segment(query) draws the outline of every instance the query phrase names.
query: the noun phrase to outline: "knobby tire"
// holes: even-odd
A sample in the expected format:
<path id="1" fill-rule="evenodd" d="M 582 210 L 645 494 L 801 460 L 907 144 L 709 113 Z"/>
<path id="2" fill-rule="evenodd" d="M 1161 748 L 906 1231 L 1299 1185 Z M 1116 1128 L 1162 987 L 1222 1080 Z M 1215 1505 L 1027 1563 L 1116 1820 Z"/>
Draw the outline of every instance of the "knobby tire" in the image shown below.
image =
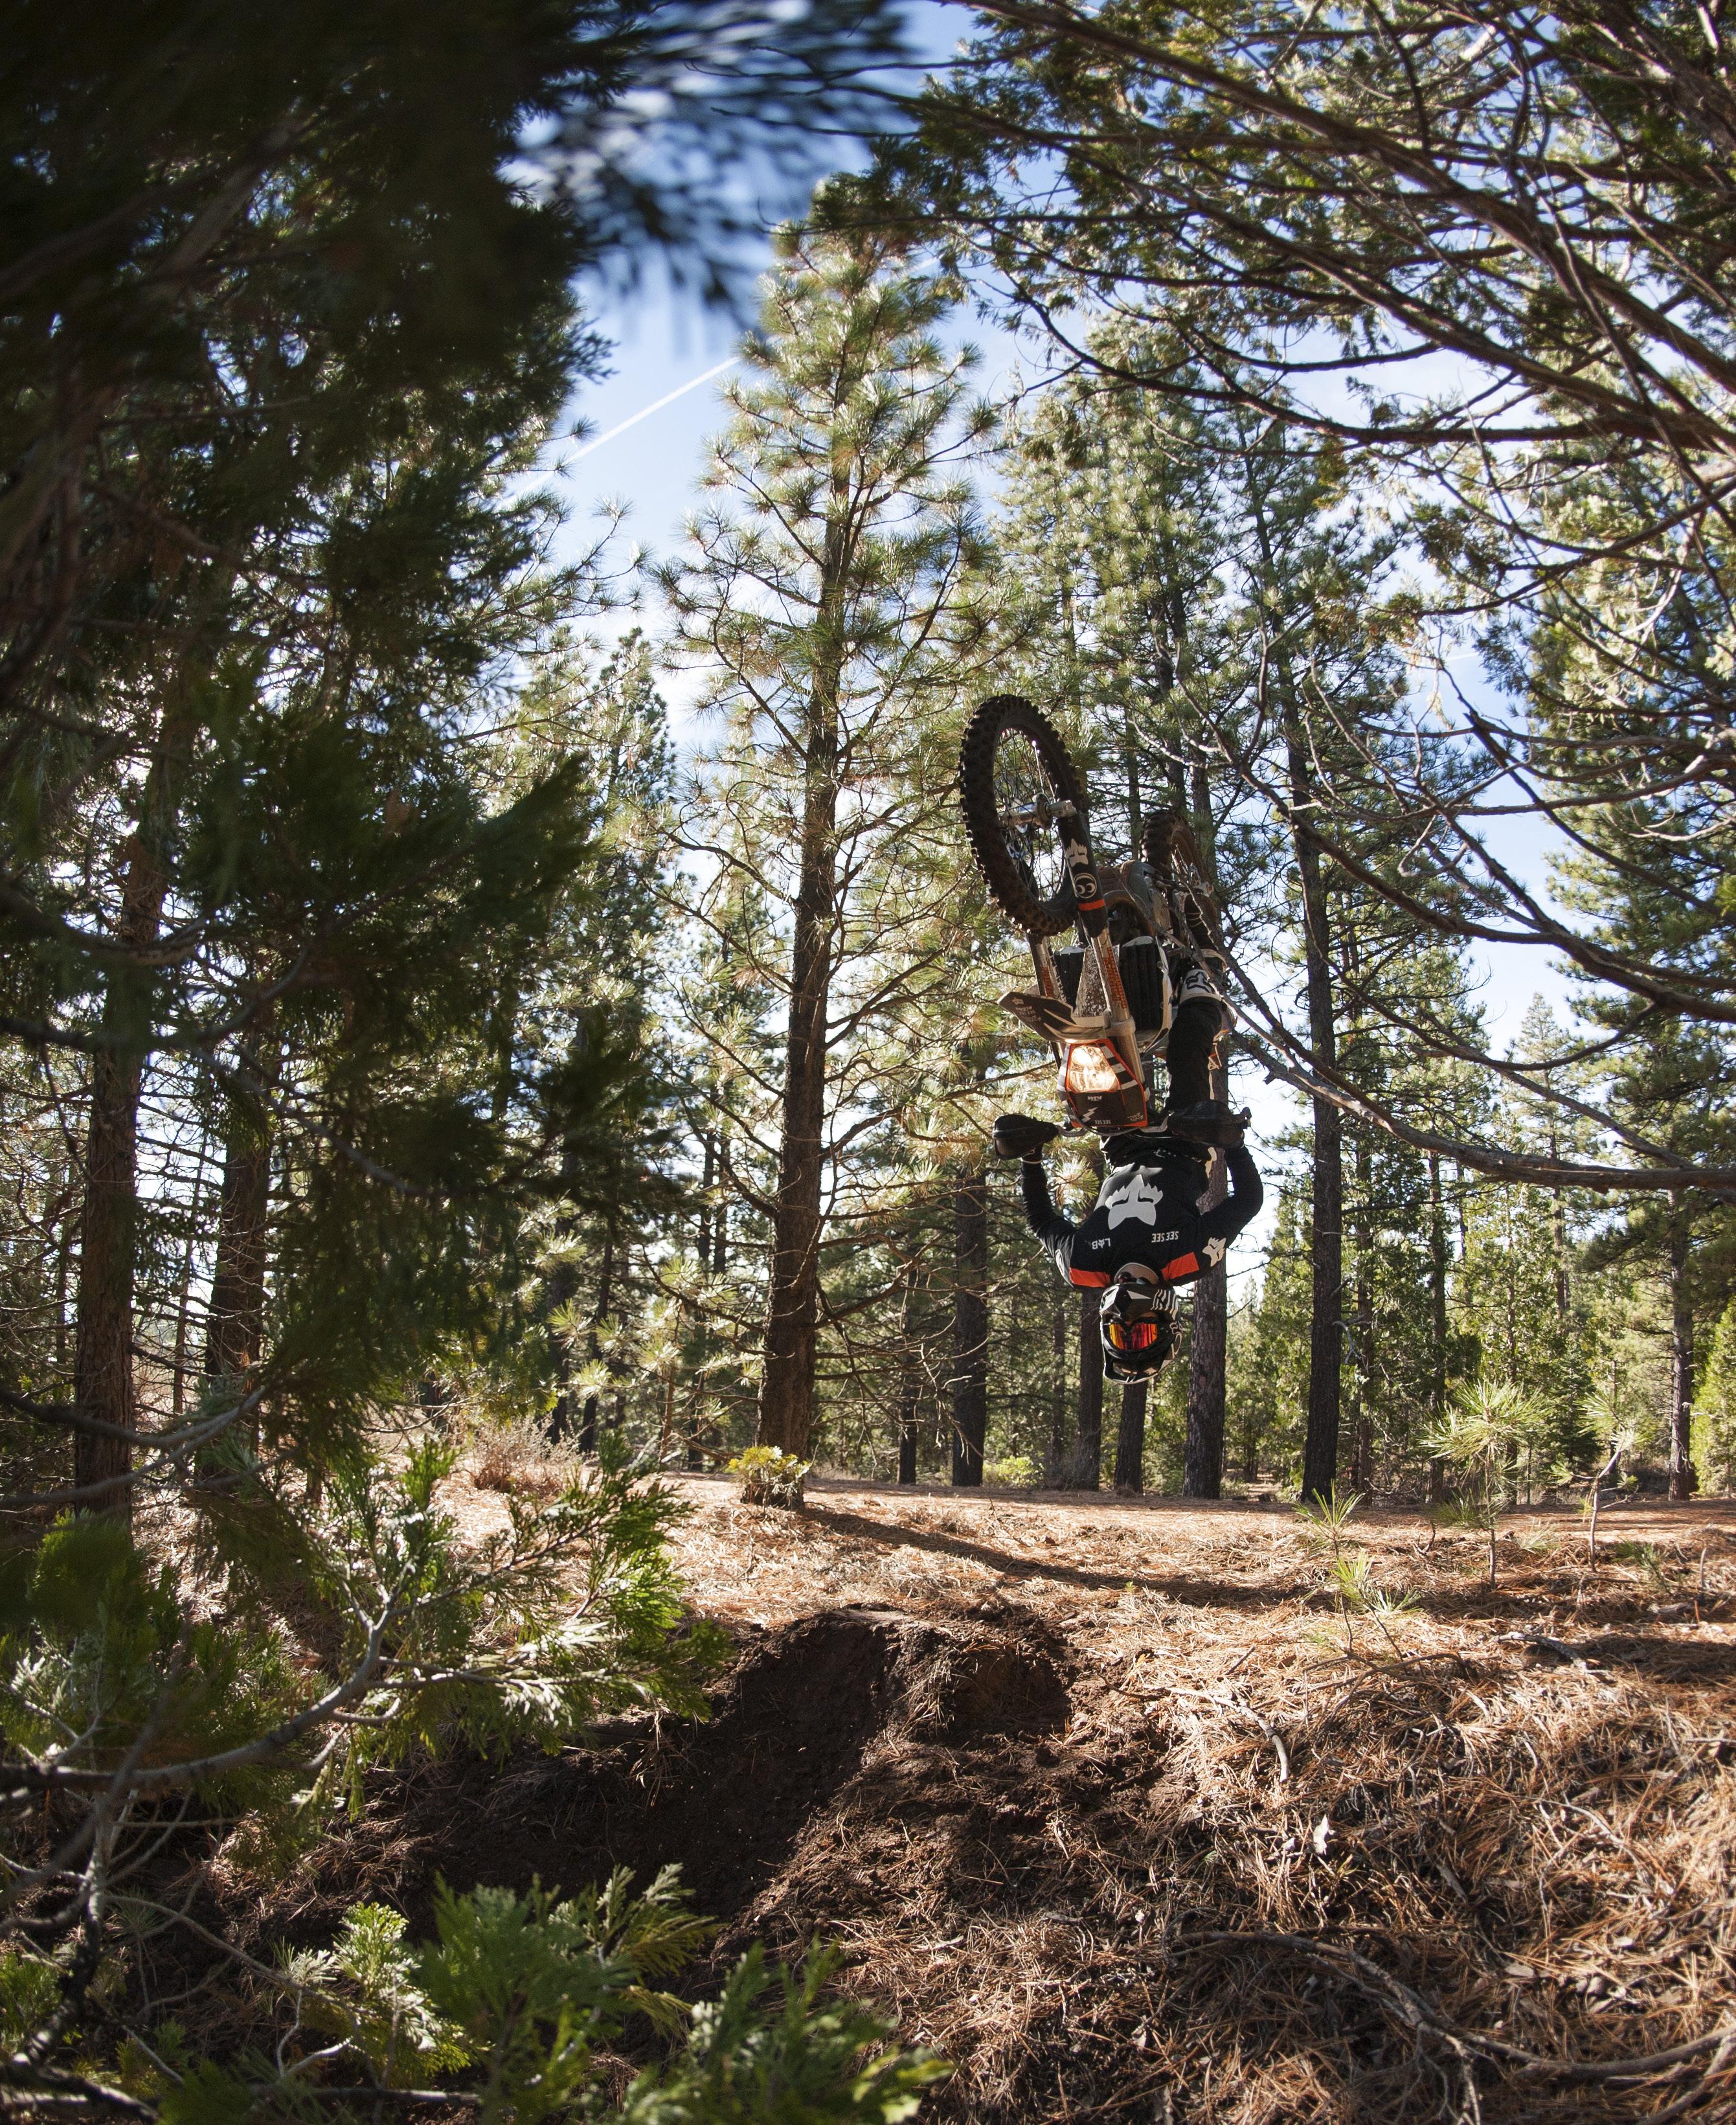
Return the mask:
<path id="1" fill-rule="evenodd" d="M 1037 895 L 1031 873 L 1009 846 L 996 805 L 995 761 L 1003 738 L 1016 733 L 1028 739 L 1056 794 L 1084 808 L 1084 787 L 1058 730 L 1033 704 L 1019 695 L 999 695 L 984 701 L 971 716 L 960 753 L 960 790 L 962 811 L 972 852 L 993 899 L 1005 915 L 1026 933 L 1051 937 L 1072 927 L 1077 911 L 1070 882 L 1063 875 L 1058 891 L 1046 898 Z"/>

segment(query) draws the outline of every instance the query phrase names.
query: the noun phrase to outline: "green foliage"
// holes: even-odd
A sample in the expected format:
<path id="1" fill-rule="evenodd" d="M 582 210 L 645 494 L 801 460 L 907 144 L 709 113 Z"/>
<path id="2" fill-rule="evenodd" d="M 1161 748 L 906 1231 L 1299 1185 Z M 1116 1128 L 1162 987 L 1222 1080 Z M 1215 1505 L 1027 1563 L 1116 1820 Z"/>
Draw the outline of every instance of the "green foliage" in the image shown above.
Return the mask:
<path id="1" fill-rule="evenodd" d="M 448 1444 L 424 1442 L 392 1482 L 365 1462 L 336 1472 L 314 1578 L 343 1622 L 342 1671 L 365 1659 L 372 1623 L 391 1618 L 377 1683 L 360 1702 L 367 1723 L 347 1729 L 321 1772 L 327 1791 L 345 1778 L 354 1797 L 367 1767 L 457 1742 L 495 1754 L 527 1740 L 553 1749 L 596 1716 L 643 1703 L 691 1715 L 703 1710 L 702 1685 L 724 1649 L 721 1633 L 702 1619 L 689 1622 L 667 1549 L 667 1532 L 692 1509 L 665 1484 L 646 1477 L 618 1440 L 605 1440 L 599 1461 L 548 1502 L 506 1497 L 507 1529 L 464 1544 L 434 1494 L 456 1457 Z"/>
<path id="2" fill-rule="evenodd" d="M 482 2118 L 518 2117 L 530 2125 L 569 2106 L 590 2076 L 594 2044 L 603 2033 L 626 2019 L 612 1996 L 623 1991 L 634 1973 L 630 1960 L 597 1956 L 588 1929 L 567 1905 L 553 1905 L 537 1889 L 520 1898 L 505 1890 L 483 1889 L 460 1899 L 443 1890 L 436 1904 L 437 1944 L 421 1958 L 421 1976 L 431 2005 L 463 2029 L 470 2053 L 486 2070 Z"/>
<path id="3" fill-rule="evenodd" d="M 443 2019 L 417 1979 L 416 1961 L 404 1943 L 406 1924 L 401 1915 L 378 1904 L 361 1903 L 346 1913 L 332 1950 L 285 1957 L 285 1976 L 296 1990 L 304 2021 L 341 2038 L 385 2087 L 413 2085 L 426 2076 L 464 2066 L 471 2054 L 459 2027 Z"/>
<path id="4" fill-rule="evenodd" d="M 984 1463 L 983 1475 L 984 1483 L 1012 1488 L 1034 1488 L 1041 1482 L 1042 1472 L 1037 1463 L 1028 1454 L 1015 1454 Z"/>
<path id="5" fill-rule="evenodd" d="M 142 1768 L 218 1757 L 275 1724 L 296 1703 L 296 1682 L 278 1638 L 261 1625 L 241 1628 L 187 1614 L 170 1569 L 153 1570 L 119 1520 L 66 1515 L 45 1534 L 0 1651 L 0 1729 L 8 1743 L 35 1765 L 114 1770 L 142 1744 Z M 231 1803 L 259 1789 L 257 1779 L 243 1777 L 225 1786 Z"/>
<path id="6" fill-rule="evenodd" d="M 163 2097 L 157 2113 L 165 2125 L 248 2125 L 260 2115 L 254 2085 L 207 2059 L 196 2064 Z"/>
<path id="7" fill-rule="evenodd" d="M 0 1955 L 0 2039 L 14 2049 L 46 2023 L 62 1993 L 62 1974 L 50 1961 L 18 1948 L 9 1948 Z"/>
<path id="8" fill-rule="evenodd" d="M 776 1447 L 755 1445 L 746 1449 L 727 1463 L 727 1472 L 737 1476 L 744 1503 L 795 1509 L 803 1503 L 805 1481 L 812 1464 Z"/>
<path id="9" fill-rule="evenodd" d="M 379 1905 L 351 1911 L 332 1950 L 285 1958 L 283 1976 L 308 2028 L 327 2033 L 384 2089 L 424 2085 L 437 2076 L 469 2092 L 482 2125 L 539 2125 L 545 2118 L 582 2117 L 642 2125 L 736 2125 L 769 2119 L 784 2125 L 830 2125 L 830 2120 L 889 2125 L 913 2113 L 922 2090 L 947 2070 L 931 2056 L 887 2047 L 887 2025 L 861 2005 L 825 1996 L 838 1963 L 822 1953 L 792 1973 L 769 1972 L 757 1947 L 741 1958 L 717 2000 L 694 2007 L 659 1986 L 686 1967 L 713 1929 L 689 1911 L 672 1868 L 635 1896 L 624 1872 L 570 1900 L 485 1887 L 459 1896 L 442 1883 L 435 1894 L 435 1939 L 416 1949 L 406 1946 L 402 1918 Z M 225 2067 L 207 2061 L 166 2094 L 159 2113 L 166 2125 L 233 2125 L 286 2102 L 317 2121 L 365 2114 L 323 2101 L 289 2055 L 272 2062 L 254 2053 Z M 600 2098 L 596 2056 L 641 2015 L 671 2045 L 669 2058 L 642 2071 L 619 2110 Z"/>
<path id="10" fill-rule="evenodd" d="M 1379 1632 L 1390 1656 L 1402 1652 L 1393 1628 L 1395 1619 L 1414 1604 L 1412 1595 L 1395 1594 L 1379 1585 L 1368 1553 L 1350 1545 L 1347 1531 L 1363 1501 L 1357 1494 L 1339 1492 L 1335 1487 L 1326 1497 L 1301 1501 L 1296 1508 L 1296 1517 L 1310 1541 L 1329 1553 L 1326 1583 L 1332 1599 L 1345 1654 L 1354 1658 L 1359 1652 L 1355 1628 L 1359 1622 L 1371 1622 Z"/>
<path id="11" fill-rule="evenodd" d="M 1635 1580 L 1654 1598 L 1667 1597 L 1674 1591 L 1658 1545 L 1643 1541 L 1631 1540 L 1616 1543 L 1613 1553 L 1618 1560 L 1631 1567 Z"/>
<path id="12" fill-rule="evenodd" d="M 308 1525 L 289 1584 L 238 1571 L 231 1580 L 238 1609 L 221 1623 L 195 1614 L 168 1568 L 153 1572 L 121 1521 L 68 1517 L 43 1538 L 14 1628 L 0 1645 L 0 1732 L 48 1775 L 112 1769 L 125 1760 L 162 1783 L 200 1783 L 222 1807 L 253 1810 L 233 1859 L 265 1859 L 319 1833 L 329 1802 L 347 1793 L 356 1802 L 366 1769 L 459 1743 L 497 1753 L 525 1741 L 555 1748 L 601 1713 L 642 1703 L 695 1714 L 724 1642 L 715 1626 L 688 1618 L 667 1551 L 667 1533 L 689 1508 L 609 1442 L 600 1463 L 545 1505 L 509 1501 L 507 1529 L 467 1545 L 435 1495 L 454 1459 L 449 1446 L 422 1442 L 394 1468 L 357 1458 L 332 1473 L 322 1514 Z M 258 1746 L 260 1736 L 346 1683 L 352 1718 L 308 1750 Z M 277 1602 L 289 1597 L 324 1647 L 313 1666 L 289 1659 Z"/>
<path id="13" fill-rule="evenodd" d="M 836 2120 L 897 2121 L 915 2114 L 924 2088 L 947 2075 L 947 2065 L 929 2054 L 887 2049 L 887 2025 L 869 2011 L 851 2002 L 825 2002 L 822 1991 L 837 1966 L 826 1953 L 812 1956 L 801 1971 L 781 1972 L 781 1999 L 766 1996 L 777 1984 L 756 1945 L 740 1960 L 718 2000 L 697 2010 L 688 2051 L 667 2068 L 651 2071 L 633 2085 L 622 2109 L 623 2125 L 796 2125 Z"/>
<path id="14" fill-rule="evenodd" d="M 1358 1493 L 1341 1493 L 1335 1487 L 1324 1497 L 1300 1501 L 1295 1508 L 1296 1517 L 1310 1539 L 1329 1548 L 1334 1556 L 1338 1555 L 1346 1530 L 1363 1502 Z"/>
<path id="15" fill-rule="evenodd" d="M 1495 1586 L 1497 1567 L 1496 1535 L 1499 1515 L 1521 1470 L 1548 1472 L 1550 1416 L 1546 1407 L 1513 1383 L 1480 1378 L 1459 1390 L 1451 1402 L 1444 1424 L 1428 1439 L 1428 1449 L 1464 1474 L 1465 1487 L 1461 1502 L 1468 1516 L 1487 1533 L 1489 1585 Z"/>

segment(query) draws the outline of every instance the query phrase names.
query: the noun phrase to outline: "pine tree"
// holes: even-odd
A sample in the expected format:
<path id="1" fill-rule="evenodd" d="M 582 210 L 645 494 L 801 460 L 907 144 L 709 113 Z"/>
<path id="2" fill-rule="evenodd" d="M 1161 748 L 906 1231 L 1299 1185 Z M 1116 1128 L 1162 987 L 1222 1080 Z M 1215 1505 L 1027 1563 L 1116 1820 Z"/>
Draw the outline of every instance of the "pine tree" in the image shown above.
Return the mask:
<path id="1" fill-rule="evenodd" d="M 1592 932 L 1614 949 L 1650 954 L 1711 970 L 1722 955 L 1715 908 L 1724 893 L 1722 869 L 1706 838 L 1718 826 L 1715 810 L 1693 796 L 1616 807 L 1601 821 L 1595 852 L 1578 851 L 1560 865 L 1562 896 L 1592 916 Z M 1578 1008 L 1616 1048 L 1602 1072 L 1611 1111 L 1632 1141 L 1658 1163 L 1683 1166 L 1723 1162 L 1734 1143 L 1729 1095 L 1736 1078 L 1736 1054 L 1726 1028 L 1661 1011 L 1640 999 L 1589 987 Z M 1687 1186 L 1633 1204 L 1617 1231 L 1602 1237 L 1592 1259 L 1606 1264 L 1628 1252 L 1650 1256 L 1659 1266 L 1668 1293 L 1669 1364 L 1668 1460 L 1672 1498 L 1686 1501 L 1697 1485 L 1691 1456 L 1697 1313 L 1718 1310 L 1701 1289 L 1696 1260 L 1705 1237 L 1729 1232 L 1729 1213 Z M 1537 649 L 1545 665 L 1561 645 L 1545 638 Z"/>
<path id="2" fill-rule="evenodd" d="M 1388 1044 L 1454 1049 L 1468 1032 L 1450 949 L 1418 957 L 1419 926 L 1378 888 L 1386 871 L 1411 859 L 1405 837 L 1364 825 L 1389 770 L 1389 741 L 1381 734 L 1405 684 L 1393 638 L 1404 617 L 1381 602 L 1392 544 L 1370 521 L 1367 499 L 1331 452 L 1309 450 L 1281 420 L 1231 416 L 1235 448 L 1226 458 L 1226 513 L 1242 527 L 1239 544 L 1245 596 L 1237 634 L 1260 738 L 1239 752 L 1237 774 L 1269 808 L 1263 835 L 1268 875 L 1279 898 L 1267 903 L 1278 957 L 1301 962 L 1300 1030 L 1293 1034 L 1268 1016 L 1261 1034 L 1264 1053 L 1276 1044 L 1306 1063 L 1310 1108 L 1310 1260 L 1313 1281 L 1304 1497 L 1328 1497 L 1338 1479 L 1347 1303 L 1356 1304 L 1347 1274 L 1343 1094 L 1379 1099 Z M 1218 723 L 1223 742 L 1237 746 L 1235 728 Z M 1348 1045 L 1355 1025 L 1366 1061 Z"/>
<path id="3" fill-rule="evenodd" d="M 1009 426 L 1010 459 L 998 535 L 1017 563 L 1018 604 L 1005 617 L 1007 649 L 1038 700 L 1059 704 L 1092 788 L 1094 832 L 1107 854 L 1138 855 L 1146 812 L 1173 806 L 1190 817 L 1215 880 L 1224 789 L 1212 786 L 1213 748 L 1202 741 L 1203 705 L 1215 697 L 1219 663 L 1211 629 L 1196 623 L 1218 598 L 1226 530 L 1219 513 L 1217 443 L 1207 419 L 1103 382 L 1046 393 Z M 1221 1477 L 1226 1279 L 1219 1264 L 1194 1289 L 1189 1351 L 1189 1441 L 1183 1480 L 1188 1495 L 1217 1496 Z M 1136 1488 L 1142 1464 L 1146 1397 L 1137 1385 L 1123 1390 L 1116 1462 L 1117 1486 Z M 1148 360 L 1154 351 L 1144 335 L 1104 327 L 1091 336 L 1107 361 Z M 1081 1424 L 1086 1398 L 1100 1411 L 1101 1383 L 1081 1371 Z M 1221 1194 L 1226 1183 L 1221 1157 L 1211 1161 L 1211 1186 Z M 1227 1098 L 1227 1077 L 1213 1089 Z"/>
<path id="4" fill-rule="evenodd" d="M 686 649 L 712 666 L 709 704 L 728 715 L 727 737 L 711 761 L 693 841 L 717 868 L 704 912 L 749 875 L 774 927 L 731 942 L 786 999 L 771 1176 L 762 1195 L 769 1229 L 760 1439 L 805 1458 L 814 1426 L 830 1119 L 850 1052 L 888 1006 L 872 974 L 889 943 L 872 888 L 894 869 L 906 810 L 933 799 L 918 759 L 929 733 L 924 708 L 957 673 L 955 607 L 979 548 L 971 497 L 957 464 L 987 431 L 988 413 L 967 398 L 972 355 L 946 351 L 935 335 L 957 294 L 945 276 L 914 267 L 884 243 L 816 238 L 788 231 L 769 281 L 761 331 L 747 350 L 760 378 L 732 388 L 732 424 L 718 445 L 709 483 L 726 497 L 694 521 L 694 558 L 663 572 Z"/>

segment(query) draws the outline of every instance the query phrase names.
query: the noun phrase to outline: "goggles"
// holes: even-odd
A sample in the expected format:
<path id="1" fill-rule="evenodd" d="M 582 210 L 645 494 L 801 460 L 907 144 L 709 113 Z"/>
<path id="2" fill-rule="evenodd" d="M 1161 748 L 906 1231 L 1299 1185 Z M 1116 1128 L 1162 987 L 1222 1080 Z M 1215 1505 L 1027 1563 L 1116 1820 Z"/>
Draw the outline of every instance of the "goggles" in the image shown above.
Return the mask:
<path id="1" fill-rule="evenodd" d="M 1150 1317 L 1124 1321 L 1113 1316 L 1106 1316 L 1102 1322 L 1103 1338 L 1111 1348 L 1119 1352 L 1141 1352 L 1154 1348 L 1160 1340 L 1163 1331 L 1157 1321 Z"/>

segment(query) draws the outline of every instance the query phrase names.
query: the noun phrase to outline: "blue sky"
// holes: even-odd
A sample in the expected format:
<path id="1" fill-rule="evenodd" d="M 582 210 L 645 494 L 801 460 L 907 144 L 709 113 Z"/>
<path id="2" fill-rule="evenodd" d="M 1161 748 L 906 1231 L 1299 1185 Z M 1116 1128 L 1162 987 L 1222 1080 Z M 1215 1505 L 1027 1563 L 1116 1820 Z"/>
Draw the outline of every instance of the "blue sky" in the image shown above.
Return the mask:
<path id="1" fill-rule="evenodd" d="M 727 375 L 695 387 L 615 436 L 588 449 L 583 441 L 561 454 L 570 468 L 558 484 L 577 530 L 603 505 L 621 502 L 629 507 L 625 530 L 647 549 L 667 554 L 679 540 L 684 515 L 692 507 L 707 441 L 722 425 L 717 392 Z M 632 295 L 614 299 L 600 307 L 596 322 L 615 345 L 613 375 L 582 390 L 574 406 L 597 438 L 695 381 L 730 356 L 741 335 L 741 321 L 705 311 L 691 295 L 671 288 L 659 277 Z"/>
<path id="2" fill-rule="evenodd" d="M 616 348 L 610 376 L 582 392 L 574 407 L 597 438 L 697 379 L 731 355 L 749 317 L 709 310 L 654 266 L 640 288 L 628 294 L 600 294 L 593 303 L 594 322 Z M 604 502 L 623 501 L 632 505 L 626 530 L 650 551 L 666 554 L 679 540 L 684 514 L 692 507 L 707 439 L 722 424 L 717 396 L 723 379 L 699 387 L 575 461 L 563 486 L 571 508 L 580 521 Z M 944 61 L 971 26 L 970 11 L 950 0 L 908 0 L 903 12 L 907 43 L 919 67 Z M 985 326 L 967 335 L 986 351 L 991 341 L 1005 361 L 1011 345 Z M 740 254 L 748 273 L 770 262 L 769 241 Z M 802 200 L 795 194 L 766 206 L 769 220 L 800 209 Z M 840 166 L 862 163 L 861 151 L 844 156 Z M 915 85 L 908 75 L 896 85 L 907 90 Z"/>

